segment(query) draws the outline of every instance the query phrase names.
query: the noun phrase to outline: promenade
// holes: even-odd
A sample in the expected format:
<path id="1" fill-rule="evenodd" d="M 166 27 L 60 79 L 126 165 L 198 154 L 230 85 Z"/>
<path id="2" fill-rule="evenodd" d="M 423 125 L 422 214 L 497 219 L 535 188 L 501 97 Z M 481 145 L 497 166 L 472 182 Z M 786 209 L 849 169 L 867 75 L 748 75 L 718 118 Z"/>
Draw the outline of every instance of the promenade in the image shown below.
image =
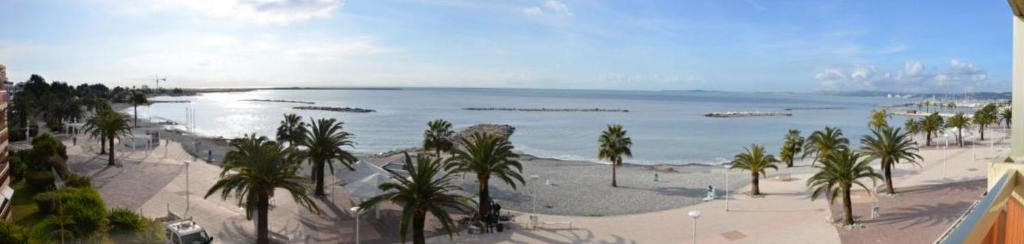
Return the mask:
<path id="1" fill-rule="evenodd" d="M 860 226 L 852 229 L 836 227 L 826 222 L 827 218 L 841 219 L 841 204 L 830 205 L 825 199 L 811 201 L 805 183 L 811 173 L 791 174 L 789 181 L 770 178 L 761 180 L 761 190 L 766 196 L 754 198 L 735 192 L 731 195 L 727 212 L 725 201 L 721 199 L 672 210 L 630 215 L 602 217 L 539 215 L 541 225 L 535 229 L 528 228 L 528 213 L 516 212 L 516 225 L 511 231 L 479 235 L 463 234 L 450 241 L 447 237 L 435 237 L 429 241 L 435 243 L 688 243 L 694 239 L 694 221 L 686 214 L 692 210 L 699 210 L 703 215 L 697 220 L 696 243 L 931 243 L 955 221 L 972 202 L 978 200 L 984 189 L 987 164 L 1007 152 L 1008 142 L 1003 140 L 1006 129 L 997 128 L 987 132 L 988 137 L 997 139 L 994 145 L 991 139 L 977 145 L 960 148 L 952 145 L 945 149 L 943 139 L 936 139 L 931 147 L 923 148 L 920 153 L 924 158 L 919 167 L 911 164 L 898 164 L 893 173 L 897 196 L 869 195 L 862 190 L 854 191 L 854 213 Z M 877 201 L 881 216 L 875 219 L 870 219 L 870 209 Z M 782 175 L 789 171 L 804 171 L 799 167 L 809 167 L 808 162 L 802 162 L 792 169 L 781 168 Z M 972 141 L 977 138 L 965 131 L 965 140 Z M 545 224 L 572 221 L 572 228 L 562 224 Z M 747 177 L 733 180 L 749 181 Z"/>

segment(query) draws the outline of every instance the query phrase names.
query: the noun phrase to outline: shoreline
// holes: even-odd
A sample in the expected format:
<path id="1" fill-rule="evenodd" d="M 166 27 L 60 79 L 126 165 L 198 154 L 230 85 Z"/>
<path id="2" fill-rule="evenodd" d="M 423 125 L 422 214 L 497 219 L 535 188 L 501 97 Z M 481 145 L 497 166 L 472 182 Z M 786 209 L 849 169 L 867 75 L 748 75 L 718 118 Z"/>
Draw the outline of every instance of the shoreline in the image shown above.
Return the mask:
<path id="1" fill-rule="evenodd" d="M 654 212 L 685 207 L 701 203 L 709 184 L 719 189 L 718 196 L 724 195 L 725 184 L 724 177 L 725 169 L 719 165 L 690 164 L 682 165 L 661 164 L 648 165 L 625 163 L 617 168 L 619 187 L 611 187 L 611 169 L 609 164 L 588 160 L 567 160 L 538 156 L 519 151 L 519 161 L 524 165 L 522 174 L 527 182 L 514 188 L 496 180 L 491 181 L 492 197 L 507 209 L 514 211 L 529 212 L 532 206 L 530 192 L 537 192 L 537 213 L 568 216 L 618 216 Z M 155 123 L 147 118 L 139 118 L 139 128 L 161 131 L 161 140 L 171 140 L 182 145 L 185 151 L 197 159 L 206 160 L 208 156 L 212 156 L 211 164 L 218 166 L 228 148 L 227 138 L 203 136 L 169 128 L 164 124 Z M 405 148 L 376 153 L 353 152 L 359 160 L 381 166 L 389 163 L 402 162 L 401 152 L 419 153 L 417 148 Z M 733 179 L 726 187 L 734 192 L 749 184 L 748 174 L 732 169 L 729 174 Z M 478 184 L 475 177 L 465 175 L 452 182 L 460 185 L 467 194 L 476 194 Z M 806 170 L 805 166 L 768 173 L 768 177 L 796 170 Z M 333 176 L 341 178 L 347 171 L 339 170 Z M 127 108 L 126 104 L 118 104 L 115 108 Z M 538 180 L 530 179 L 531 175 L 538 175 Z"/>

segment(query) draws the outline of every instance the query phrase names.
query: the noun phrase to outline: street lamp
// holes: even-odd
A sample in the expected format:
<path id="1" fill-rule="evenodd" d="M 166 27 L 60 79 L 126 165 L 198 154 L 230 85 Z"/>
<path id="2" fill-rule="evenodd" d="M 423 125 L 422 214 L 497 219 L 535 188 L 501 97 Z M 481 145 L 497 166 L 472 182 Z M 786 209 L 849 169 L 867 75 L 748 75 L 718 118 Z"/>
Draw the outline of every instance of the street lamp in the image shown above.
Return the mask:
<path id="1" fill-rule="evenodd" d="M 728 212 L 729 210 L 729 192 L 730 186 L 729 175 L 730 165 L 722 165 L 725 169 L 726 183 L 724 187 L 726 192 L 725 199 L 725 206 L 726 204 L 725 211 Z"/>
<path id="2" fill-rule="evenodd" d="M 191 163 L 191 161 L 184 161 L 185 169 L 186 185 L 185 189 L 186 193 L 186 208 L 185 213 L 186 217 L 189 213 L 190 209 L 190 194 L 189 190 L 190 186 L 189 175 L 189 166 Z"/>
<path id="3" fill-rule="evenodd" d="M 688 212 L 688 214 L 693 220 L 693 228 L 692 235 L 693 239 L 692 243 L 695 244 L 697 243 L 696 240 L 697 219 L 702 215 L 701 211 L 697 210 L 692 210 Z"/>
<path id="4" fill-rule="evenodd" d="M 361 208 L 357 206 L 353 207 L 351 207 L 350 210 L 353 214 L 356 221 L 355 232 L 355 243 L 358 244 L 360 243 L 359 224 L 359 216 L 361 212 Z"/>
<path id="5" fill-rule="evenodd" d="M 539 178 L 539 175 L 535 174 L 533 174 L 528 177 L 531 179 L 531 196 L 532 194 L 531 201 L 531 217 L 530 215 L 531 226 L 535 228 L 537 223 L 536 206 L 536 183 Z"/>

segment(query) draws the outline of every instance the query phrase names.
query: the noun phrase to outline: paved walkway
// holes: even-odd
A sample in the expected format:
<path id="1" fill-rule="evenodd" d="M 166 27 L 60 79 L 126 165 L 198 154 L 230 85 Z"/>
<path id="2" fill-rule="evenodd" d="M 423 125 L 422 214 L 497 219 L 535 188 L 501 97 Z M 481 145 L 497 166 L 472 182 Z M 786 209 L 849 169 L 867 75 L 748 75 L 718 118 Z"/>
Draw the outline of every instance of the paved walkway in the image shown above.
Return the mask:
<path id="1" fill-rule="evenodd" d="M 899 165 L 894 173 L 896 187 L 905 190 L 904 194 L 893 197 L 881 197 L 882 217 L 875 220 L 868 220 L 869 206 L 876 198 L 861 193 L 854 196 L 856 214 L 867 227 L 862 230 L 840 230 L 825 221 L 832 211 L 826 200 L 810 201 L 805 181 L 812 174 L 795 174 L 789 182 L 771 179 L 761 181 L 761 190 L 769 195 L 762 198 L 753 198 L 739 194 L 733 195 L 728 213 L 724 210 L 725 202 L 721 200 L 703 203 L 688 207 L 657 212 L 622 216 L 598 217 L 579 217 L 540 215 L 541 222 L 572 221 L 572 229 L 567 225 L 542 224 L 538 229 L 526 229 L 527 213 L 518 213 L 515 229 L 501 233 L 477 235 L 463 234 L 450 241 L 447 237 L 436 237 L 429 240 L 433 243 L 688 243 L 693 239 L 693 221 L 686 213 L 691 210 L 700 210 L 704 214 L 698 219 L 696 243 L 841 243 L 930 243 L 956 219 L 970 203 L 978 199 L 983 190 L 987 164 L 1005 154 L 1007 144 L 985 144 L 985 146 L 943 149 L 935 147 L 922 150 L 921 154 L 925 159 L 921 166 Z M 1005 133 L 988 131 L 991 138 L 1002 138 Z M 835 218 L 839 219 L 839 206 L 835 205 L 837 214 Z"/>
<path id="2" fill-rule="evenodd" d="M 217 243 L 250 243 L 254 241 L 255 232 L 254 221 L 246 220 L 244 211 L 233 196 L 223 201 L 217 193 L 206 199 L 202 198 L 206 192 L 219 178 L 221 167 L 200 160 L 188 165 L 188 192 L 185 186 L 186 178 L 184 161 L 194 160 L 178 143 L 171 141 L 166 145 L 147 150 L 140 148 L 136 150 L 119 146 L 116 155 L 117 166 L 107 167 L 107 155 L 98 155 L 99 145 L 97 141 L 79 136 L 77 146 L 73 146 L 70 139 L 65 140 L 69 156 L 69 169 L 78 174 L 93 177 L 93 183 L 109 207 L 120 207 L 139 211 L 148 217 L 165 217 L 169 211 L 179 215 L 192 217 L 207 229 Z M 278 190 L 269 215 L 272 238 L 282 243 L 352 243 L 354 239 L 354 220 L 347 211 L 347 207 L 331 207 L 330 199 L 318 199 L 319 205 L 324 212 L 319 215 L 299 207 L 284 190 Z M 370 243 L 383 239 L 368 223 L 362 223 L 361 236 Z M 336 203 L 347 202 L 347 195 L 334 194 Z M 339 193 L 343 193 L 342 188 L 333 188 Z M 186 207 L 186 200 L 191 200 L 190 204 Z"/>

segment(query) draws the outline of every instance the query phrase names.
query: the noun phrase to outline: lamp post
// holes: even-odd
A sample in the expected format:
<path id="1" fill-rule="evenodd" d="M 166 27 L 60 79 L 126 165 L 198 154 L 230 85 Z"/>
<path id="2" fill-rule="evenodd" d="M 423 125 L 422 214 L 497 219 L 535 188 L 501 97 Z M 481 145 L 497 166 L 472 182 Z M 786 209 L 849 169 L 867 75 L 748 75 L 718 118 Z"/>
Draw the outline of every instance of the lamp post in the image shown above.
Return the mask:
<path id="1" fill-rule="evenodd" d="M 697 210 L 692 210 L 688 212 L 688 214 L 693 220 L 692 242 L 691 243 L 696 244 L 697 234 L 696 232 L 697 228 L 697 219 L 702 215 L 701 211 Z"/>
<path id="2" fill-rule="evenodd" d="M 536 208 L 536 183 L 539 178 L 539 175 L 535 174 L 533 174 L 528 177 L 530 178 L 532 183 L 531 186 L 531 214 L 529 218 L 530 219 L 531 227 L 535 228 L 537 223 Z"/>
<path id="3" fill-rule="evenodd" d="M 729 200 L 730 196 L 729 191 L 730 193 L 730 184 L 729 175 L 730 165 L 722 165 L 725 169 L 726 183 L 724 187 L 726 192 L 725 199 L 725 211 L 728 212 L 729 210 Z"/>
<path id="4" fill-rule="evenodd" d="M 357 207 L 351 207 L 350 210 L 353 214 L 356 222 L 355 229 L 355 243 L 358 244 L 360 243 L 359 224 L 359 216 L 360 214 L 362 209 L 360 207 L 356 206 Z"/>
<path id="5" fill-rule="evenodd" d="M 190 195 L 189 188 L 190 190 L 189 171 L 189 166 L 191 163 L 191 161 L 184 161 L 185 168 L 186 188 L 185 186 L 186 198 L 186 208 L 185 213 L 186 217 L 189 214 L 190 210 Z"/>

